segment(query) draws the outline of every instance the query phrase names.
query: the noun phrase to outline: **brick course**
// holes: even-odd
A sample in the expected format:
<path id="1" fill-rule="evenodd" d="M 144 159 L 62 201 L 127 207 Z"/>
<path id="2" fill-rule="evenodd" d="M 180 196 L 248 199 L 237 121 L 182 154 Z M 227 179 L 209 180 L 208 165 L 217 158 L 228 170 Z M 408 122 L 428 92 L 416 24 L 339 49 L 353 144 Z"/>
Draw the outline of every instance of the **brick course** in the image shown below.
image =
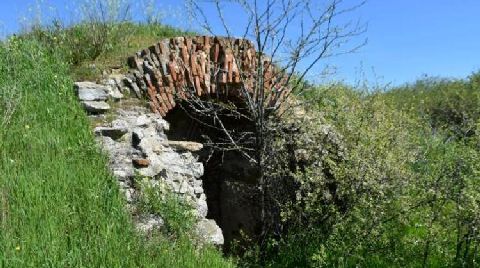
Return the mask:
<path id="1" fill-rule="evenodd" d="M 250 40 L 219 37 L 199 36 L 190 36 L 165 39 L 152 46 L 137 53 L 127 60 L 130 67 L 129 78 L 149 98 L 151 110 L 164 116 L 176 106 L 176 100 L 190 98 L 192 93 L 199 97 L 232 98 L 243 98 L 241 89 L 253 96 L 257 77 L 257 62 L 256 49 Z M 265 67 L 263 73 L 266 97 L 266 105 L 273 107 L 284 97 L 287 91 L 285 85 L 285 77 L 278 77 L 273 66 L 267 57 L 261 57 Z"/>

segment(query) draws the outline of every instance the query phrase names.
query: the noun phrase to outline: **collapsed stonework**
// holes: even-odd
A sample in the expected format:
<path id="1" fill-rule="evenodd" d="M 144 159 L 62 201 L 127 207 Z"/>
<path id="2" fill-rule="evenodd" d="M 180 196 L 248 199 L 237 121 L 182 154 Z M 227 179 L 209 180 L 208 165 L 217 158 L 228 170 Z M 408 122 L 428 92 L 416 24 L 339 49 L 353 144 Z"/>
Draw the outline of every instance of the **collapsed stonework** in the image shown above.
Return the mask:
<path id="1" fill-rule="evenodd" d="M 143 232 L 148 233 L 155 229 L 163 228 L 164 221 L 161 215 L 142 215 L 136 207 L 138 199 L 142 194 L 139 183 L 144 183 L 159 190 L 165 187 L 192 205 L 197 220 L 196 229 L 198 234 L 204 241 L 219 245 L 224 244 L 223 233 L 214 220 L 207 219 L 208 208 L 201 178 L 204 172 L 203 165 L 198 159 L 198 152 L 203 148 L 202 144 L 191 142 L 168 140 L 165 132 L 169 130 L 169 123 L 162 118 L 159 114 L 153 113 L 143 106 L 138 101 L 130 99 L 118 99 L 116 105 L 122 108 L 111 109 L 107 101 L 114 99 L 112 92 L 119 90 L 108 85 L 102 85 L 89 82 L 74 83 L 79 97 L 93 122 L 99 122 L 94 129 L 98 143 L 109 156 L 111 169 L 116 178 L 129 206 L 128 208 L 134 217 L 138 229 Z M 109 106 L 107 110 L 92 109 L 91 106 L 98 106 L 97 102 Z M 116 118 L 110 122 L 104 120 L 108 117 Z M 104 114 L 109 109 L 109 115 Z"/>
<path id="2" fill-rule="evenodd" d="M 110 155 L 110 166 L 126 198 L 139 230 L 148 232 L 163 225 L 162 215 L 140 215 L 136 208 L 136 201 L 142 193 L 135 180 L 142 176 L 154 187 L 165 185 L 175 194 L 192 204 L 197 220 L 197 233 L 206 241 L 220 245 L 241 237 L 241 233 L 254 234 L 258 228 L 259 214 L 256 172 L 242 156 L 233 152 L 206 161 L 203 155 L 203 146 L 197 138 L 203 131 L 177 107 L 177 103 L 194 95 L 214 97 L 220 100 L 237 100 L 242 98 L 241 88 L 252 92 L 258 75 L 256 68 L 258 58 L 253 44 L 248 40 L 201 36 L 197 37 L 180 37 L 163 40 L 129 58 L 128 63 L 131 68 L 127 74 L 107 74 L 100 84 L 82 81 L 75 84 L 79 99 L 94 122 L 102 122 L 95 126 L 94 132 L 101 147 Z M 269 88 L 266 104 L 274 107 L 286 95 L 285 77 L 278 76 L 268 58 L 262 57 L 265 67 L 263 71 L 264 86 Z M 245 122 L 232 122 L 240 128 L 245 127 Z"/>

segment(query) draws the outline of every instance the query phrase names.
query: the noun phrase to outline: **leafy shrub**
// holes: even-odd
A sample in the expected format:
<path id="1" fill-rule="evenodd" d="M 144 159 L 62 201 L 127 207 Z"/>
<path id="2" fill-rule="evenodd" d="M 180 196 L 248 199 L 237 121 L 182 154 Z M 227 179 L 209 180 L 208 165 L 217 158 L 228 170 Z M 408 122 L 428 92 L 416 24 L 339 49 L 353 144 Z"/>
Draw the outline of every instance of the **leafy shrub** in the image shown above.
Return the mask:
<path id="1" fill-rule="evenodd" d="M 428 123 L 434 132 L 448 131 L 452 135 L 458 138 L 472 137 L 476 130 L 476 124 L 480 116 L 480 110 L 477 108 L 480 101 L 480 88 L 478 82 L 479 78 L 479 74 L 474 74 L 467 80 L 453 80 L 434 78 L 429 78 L 420 80 L 413 84 L 393 90 L 388 94 L 392 101 L 401 106 L 402 109 L 411 109 L 419 113 Z"/>
<path id="2" fill-rule="evenodd" d="M 253 248 L 245 254 L 241 264 L 245 266 L 291 267 L 474 267 L 479 261 L 480 234 L 478 228 L 480 211 L 479 156 L 477 127 L 479 111 L 477 85 L 478 75 L 473 75 L 467 80 L 423 80 L 414 85 L 385 92 L 364 92 L 341 85 L 320 87 L 309 92 L 307 98 L 314 101 L 313 111 L 308 111 L 302 122 L 302 130 L 294 140 L 295 148 L 302 148 L 309 161 L 294 174 L 296 194 L 295 200 L 282 207 L 284 224 L 281 234 L 272 237 L 266 246 Z"/>

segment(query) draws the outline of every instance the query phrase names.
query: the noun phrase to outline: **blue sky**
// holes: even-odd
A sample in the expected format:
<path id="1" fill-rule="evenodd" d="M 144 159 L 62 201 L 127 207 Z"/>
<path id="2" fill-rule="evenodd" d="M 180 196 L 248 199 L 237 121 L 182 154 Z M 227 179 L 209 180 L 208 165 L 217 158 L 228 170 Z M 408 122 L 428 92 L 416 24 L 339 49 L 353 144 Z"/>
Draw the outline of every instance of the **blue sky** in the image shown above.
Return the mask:
<path id="1" fill-rule="evenodd" d="M 357 53 L 330 59 L 327 63 L 335 66 L 337 71 L 333 79 L 342 80 L 351 83 L 364 78 L 383 84 L 391 83 L 395 85 L 413 81 L 425 75 L 458 78 L 466 77 L 474 71 L 480 70 L 480 11 L 480 0 L 370 0 L 362 8 L 351 14 L 352 18 L 359 18 L 363 21 L 368 23 L 368 30 L 364 37 L 368 38 L 368 44 Z M 22 18 L 31 19 L 37 14 L 35 4 L 39 1 L 33 0 L 0 0 L 0 37 L 20 30 Z M 60 16 L 68 20 L 75 12 L 74 3 L 79 1 L 57 0 L 42 0 L 40 6 L 44 18 L 50 15 Z M 171 24 L 183 27 L 190 26 L 185 19 L 182 1 L 178 0 L 158 0 L 158 5 L 167 11 L 165 21 Z M 233 18 L 236 13 L 232 12 Z M 348 2 L 354 0 L 344 0 Z"/>

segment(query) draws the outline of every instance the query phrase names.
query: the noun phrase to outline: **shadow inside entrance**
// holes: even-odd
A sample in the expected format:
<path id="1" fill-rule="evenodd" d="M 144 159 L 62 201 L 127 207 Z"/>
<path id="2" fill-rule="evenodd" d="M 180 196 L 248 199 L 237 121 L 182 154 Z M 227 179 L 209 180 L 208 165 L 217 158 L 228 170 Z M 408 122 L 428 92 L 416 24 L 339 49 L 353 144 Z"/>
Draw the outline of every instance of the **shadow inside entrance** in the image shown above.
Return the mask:
<path id="1" fill-rule="evenodd" d="M 251 237 L 258 235 L 260 231 L 260 196 L 257 182 L 259 175 L 257 168 L 241 153 L 237 151 L 219 151 L 212 150 L 207 147 L 200 154 L 200 160 L 204 165 L 203 187 L 207 197 L 208 211 L 207 218 L 214 219 L 223 231 L 225 242 L 224 247 L 225 251 L 229 251 L 234 240 L 242 241 L 242 234 Z M 169 112 L 165 118 L 170 124 L 170 129 L 167 134 L 169 140 L 193 141 L 202 143 L 206 142 L 204 136 L 212 137 L 222 134 L 194 118 L 185 110 L 178 106 Z M 248 121 L 230 119 L 231 121 L 223 120 L 223 124 L 229 124 L 229 129 L 237 127 L 244 129 L 250 127 Z"/>

